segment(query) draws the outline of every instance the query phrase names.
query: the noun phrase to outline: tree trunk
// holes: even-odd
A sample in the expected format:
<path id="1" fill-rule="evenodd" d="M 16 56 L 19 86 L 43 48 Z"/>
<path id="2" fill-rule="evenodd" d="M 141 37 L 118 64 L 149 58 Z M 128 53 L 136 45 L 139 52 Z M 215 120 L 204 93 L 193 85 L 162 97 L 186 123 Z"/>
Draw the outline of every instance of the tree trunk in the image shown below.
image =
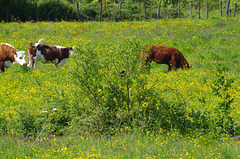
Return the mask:
<path id="1" fill-rule="evenodd" d="M 99 17 L 99 21 L 102 21 L 102 0 L 99 0 L 100 6 L 100 12 L 99 15 L 100 13 Z"/>
<path id="2" fill-rule="evenodd" d="M 146 21 L 146 0 L 144 0 L 144 18 Z"/>
<path id="3" fill-rule="evenodd" d="M 235 18 L 237 7 L 237 3 L 236 2 L 234 6 L 234 10 L 233 17 Z"/>
<path id="4" fill-rule="evenodd" d="M 162 0 L 160 0 L 158 6 L 157 15 L 157 19 L 159 19 L 160 13 L 161 1 Z"/>
<path id="5" fill-rule="evenodd" d="M 220 15 L 222 18 L 222 1 L 220 1 L 219 6 Z"/>
<path id="6" fill-rule="evenodd" d="M 121 15 L 121 7 L 122 3 L 123 2 L 119 1 L 119 9 L 120 21 L 122 20 Z"/>
<path id="7" fill-rule="evenodd" d="M 193 19 L 192 14 L 192 4 L 190 2 L 190 18 Z"/>
<path id="8" fill-rule="evenodd" d="M 230 4 L 230 0 L 227 2 L 226 10 L 226 14 L 225 16 L 227 19 L 228 16 Z"/>
<path id="9" fill-rule="evenodd" d="M 206 19 L 208 19 L 208 2 L 206 2 Z"/>
<path id="10" fill-rule="evenodd" d="M 198 5 L 198 19 L 200 19 L 200 0 L 199 0 Z"/>
<path id="11" fill-rule="evenodd" d="M 180 18 L 180 1 L 178 1 L 178 18 Z"/>
<path id="12" fill-rule="evenodd" d="M 37 3 L 35 3 L 36 9 L 36 21 L 40 20 L 39 19 L 38 14 L 38 7 Z"/>

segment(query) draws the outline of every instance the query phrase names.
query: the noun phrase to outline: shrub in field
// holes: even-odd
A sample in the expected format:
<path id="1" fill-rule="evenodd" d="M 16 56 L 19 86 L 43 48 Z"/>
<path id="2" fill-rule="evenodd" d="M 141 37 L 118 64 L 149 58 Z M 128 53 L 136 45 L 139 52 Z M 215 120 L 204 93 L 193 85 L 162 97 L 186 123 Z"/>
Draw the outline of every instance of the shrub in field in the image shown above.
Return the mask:
<path id="1" fill-rule="evenodd" d="M 51 133 L 59 135 L 62 135 L 68 127 L 69 126 L 68 122 L 70 122 L 72 117 L 71 118 L 69 103 L 68 104 L 68 99 L 63 89 L 62 91 L 57 91 L 56 95 L 55 96 L 51 98 L 53 106 L 48 109 L 49 111 L 44 114 L 46 115 L 45 117 L 50 121 L 48 121 L 50 124 L 49 128 Z"/>
<path id="2" fill-rule="evenodd" d="M 50 91 L 49 89 L 45 89 L 46 83 L 42 79 L 38 79 L 35 83 L 39 89 L 43 93 L 37 97 L 40 98 L 39 102 L 43 102 L 41 104 L 35 103 L 38 108 L 33 109 L 32 105 L 22 106 L 16 109 L 16 114 L 9 117 L 7 125 L 2 122 L 2 126 L 6 125 L 10 132 L 14 132 L 18 135 L 26 137 L 30 137 L 32 136 L 36 137 L 42 131 L 47 135 L 53 134 L 56 135 L 62 135 L 68 127 L 68 122 L 71 121 L 71 117 L 69 107 L 69 102 L 68 97 L 65 93 L 64 89 L 60 90 L 56 89 L 55 91 Z"/>
<path id="3" fill-rule="evenodd" d="M 238 133 L 239 127 L 230 115 L 231 109 L 231 103 L 232 103 L 234 99 L 232 98 L 230 94 L 229 89 L 234 81 L 234 79 L 232 78 L 226 78 L 224 74 L 220 63 L 217 63 L 217 75 L 216 73 L 217 78 L 214 82 L 212 88 L 213 91 L 215 95 L 217 95 L 220 99 L 220 103 L 219 101 L 218 105 L 215 110 L 217 115 L 215 118 L 214 125 L 212 125 L 215 135 L 226 134 L 231 135 L 235 135 L 240 133 L 239 131 Z"/>
<path id="4" fill-rule="evenodd" d="M 204 110 L 200 111 L 196 111 L 192 110 L 191 111 L 188 115 L 192 118 L 191 128 L 195 134 L 197 132 L 201 134 L 205 134 L 209 133 L 210 129 L 211 118 L 210 113 L 210 112 Z"/>
<path id="5" fill-rule="evenodd" d="M 135 38 L 128 39 L 125 39 L 115 46 L 105 49 L 94 48 L 89 45 L 79 46 L 78 49 L 78 58 L 75 59 L 75 66 L 71 73 L 74 84 L 80 87 L 75 89 L 75 102 L 73 108 L 74 116 L 72 122 L 72 126 L 79 128 L 83 132 L 87 131 L 90 132 L 94 131 L 107 132 L 114 130 L 129 130 L 133 128 L 139 129 L 142 131 L 158 131 L 160 127 L 167 130 L 178 129 L 183 132 L 187 129 L 189 123 L 187 117 L 184 103 L 173 103 L 165 102 L 161 95 L 155 91 L 155 88 L 149 87 L 149 71 L 143 71 L 139 66 L 140 62 L 139 60 L 141 47 L 144 46 Z"/>
<path id="6" fill-rule="evenodd" d="M 17 123 L 15 127 L 17 131 L 21 131 L 19 133 L 23 135 L 24 137 L 35 136 L 41 129 L 41 123 L 42 123 L 41 119 L 37 118 L 37 116 L 31 113 L 30 110 L 24 107 L 21 107 L 19 111 L 18 110 L 19 116 Z M 13 122 L 12 124 L 14 124 Z"/>
<path id="7" fill-rule="evenodd" d="M 194 128 L 201 133 L 209 133 L 214 137 L 218 137 L 222 135 L 226 135 L 235 136 L 239 134 L 240 132 L 240 127 L 234 120 L 232 116 L 230 116 L 231 110 L 231 104 L 234 100 L 231 96 L 230 92 L 229 91 L 234 80 L 233 78 L 227 78 L 224 74 L 222 65 L 219 63 L 217 63 L 216 66 L 217 67 L 216 76 L 217 77 L 213 83 L 212 88 L 213 93 L 217 96 L 218 96 L 220 101 L 217 105 L 215 109 L 213 114 L 216 114 L 212 116 L 210 112 L 206 110 L 198 111 L 196 113 L 193 109 L 189 114 L 189 115 L 192 119 L 192 128 Z"/>

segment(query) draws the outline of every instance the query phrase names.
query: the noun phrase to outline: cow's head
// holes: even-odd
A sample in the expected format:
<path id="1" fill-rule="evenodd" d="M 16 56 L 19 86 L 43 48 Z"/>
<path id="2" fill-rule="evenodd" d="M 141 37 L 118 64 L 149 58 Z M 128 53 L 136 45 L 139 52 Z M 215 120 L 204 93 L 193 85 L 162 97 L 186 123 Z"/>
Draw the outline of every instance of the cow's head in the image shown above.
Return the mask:
<path id="1" fill-rule="evenodd" d="M 16 53 L 15 51 L 14 59 L 15 57 L 15 62 L 19 63 L 20 65 L 25 66 L 27 65 L 25 58 L 26 58 L 25 51 L 17 51 Z"/>
<path id="2" fill-rule="evenodd" d="M 74 51 L 75 46 L 74 46 L 69 49 L 69 53 L 70 55 L 75 52 Z"/>
<path id="3" fill-rule="evenodd" d="M 68 55 L 69 58 L 74 51 L 74 47 L 75 46 L 71 47 L 62 48 L 61 51 L 67 55 Z"/>

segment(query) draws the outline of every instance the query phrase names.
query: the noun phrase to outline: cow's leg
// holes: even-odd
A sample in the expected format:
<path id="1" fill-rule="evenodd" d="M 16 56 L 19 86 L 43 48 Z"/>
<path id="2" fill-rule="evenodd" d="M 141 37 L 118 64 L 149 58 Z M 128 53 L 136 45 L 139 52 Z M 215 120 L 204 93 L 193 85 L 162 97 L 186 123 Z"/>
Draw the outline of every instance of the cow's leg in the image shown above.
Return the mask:
<path id="1" fill-rule="evenodd" d="M 185 69 L 186 67 L 185 63 L 183 62 L 185 61 L 181 61 L 180 65 L 181 69 Z"/>
<path id="2" fill-rule="evenodd" d="M 2 62 L 4 61 L 0 62 L 0 70 L 1 68 L 0 73 L 3 73 L 5 70 L 4 66 L 4 62 Z"/>
<path id="3" fill-rule="evenodd" d="M 35 59 L 33 58 L 33 54 L 31 57 L 31 67 L 33 67 L 35 63 Z"/>
<path id="4" fill-rule="evenodd" d="M 172 65 L 173 70 L 175 70 L 176 72 L 177 67 L 177 63 L 178 62 L 174 61 L 173 60 Z"/>
<path id="5" fill-rule="evenodd" d="M 29 48 L 27 51 L 27 56 L 28 62 L 27 67 L 31 67 L 31 55 L 29 51 Z"/>
<path id="6" fill-rule="evenodd" d="M 61 60 L 58 66 L 58 68 L 64 65 L 65 63 L 66 65 L 67 58 L 65 58 Z"/>
<path id="7" fill-rule="evenodd" d="M 171 71 L 171 65 L 173 64 L 168 64 L 168 71 Z"/>
<path id="8" fill-rule="evenodd" d="M 29 54 L 28 57 L 28 63 L 27 67 L 33 67 L 33 64 L 34 60 L 32 56 L 32 55 Z"/>
<path id="9" fill-rule="evenodd" d="M 32 65 L 34 69 L 35 67 L 36 69 L 38 60 L 37 56 L 34 58 L 33 57 L 33 62 Z"/>

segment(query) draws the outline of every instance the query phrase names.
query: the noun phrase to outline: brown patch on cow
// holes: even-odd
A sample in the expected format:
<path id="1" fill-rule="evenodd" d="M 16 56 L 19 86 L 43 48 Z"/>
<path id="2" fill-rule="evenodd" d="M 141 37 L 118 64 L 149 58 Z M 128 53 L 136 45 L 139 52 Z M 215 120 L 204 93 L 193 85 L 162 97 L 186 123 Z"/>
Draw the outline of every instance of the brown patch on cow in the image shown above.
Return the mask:
<path id="1" fill-rule="evenodd" d="M 5 69 L 4 65 L 5 61 L 8 61 L 15 62 L 15 60 L 14 56 L 18 50 L 17 50 L 9 45 L 1 43 L 0 44 L 0 70 L 1 68 L 0 73 L 1 73 L 5 71 Z"/>
<path id="2" fill-rule="evenodd" d="M 140 64 L 140 67 L 148 65 L 150 65 L 151 61 L 153 61 L 159 64 L 167 64 L 168 66 L 168 71 L 171 71 L 171 69 L 177 70 L 175 69 L 179 68 L 183 68 L 181 69 L 189 68 L 191 67 L 181 52 L 175 48 L 163 46 L 155 45 L 145 45 L 141 51 L 141 58 L 142 60 Z"/>
<path id="3" fill-rule="evenodd" d="M 28 60 L 28 65 L 30 60 L 31 62 L 32 60 L 31 67 L 33 67 L 35 61 L 34 58 L 36 55 L 36 50 L 35 43 L 29 43 L 29 46 L 27 48 L 28 52 L 27 50 L 28 54 L 27 58 Z"/>

